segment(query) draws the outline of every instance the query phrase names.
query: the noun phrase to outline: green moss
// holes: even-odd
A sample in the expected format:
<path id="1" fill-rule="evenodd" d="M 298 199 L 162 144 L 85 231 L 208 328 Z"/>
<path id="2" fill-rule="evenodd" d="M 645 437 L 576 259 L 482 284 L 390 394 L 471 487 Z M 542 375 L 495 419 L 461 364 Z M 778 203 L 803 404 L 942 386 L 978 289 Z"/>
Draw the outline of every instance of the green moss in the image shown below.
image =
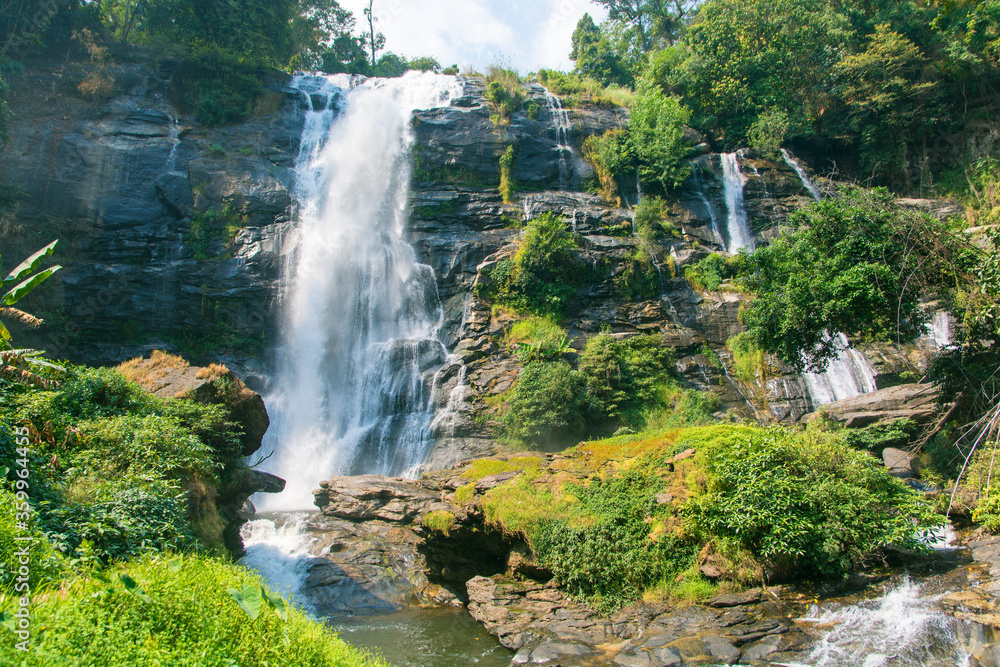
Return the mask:
<path id="1" fill-rule="evenodd" d="M 442 533 L 445 537 L 449 536 L 451 529 L 455 523 L 456 519 L 454 514 L 445 510 L 439 510 L 431 512 L 424 516 L 421 524 L 430 530 Z"/>

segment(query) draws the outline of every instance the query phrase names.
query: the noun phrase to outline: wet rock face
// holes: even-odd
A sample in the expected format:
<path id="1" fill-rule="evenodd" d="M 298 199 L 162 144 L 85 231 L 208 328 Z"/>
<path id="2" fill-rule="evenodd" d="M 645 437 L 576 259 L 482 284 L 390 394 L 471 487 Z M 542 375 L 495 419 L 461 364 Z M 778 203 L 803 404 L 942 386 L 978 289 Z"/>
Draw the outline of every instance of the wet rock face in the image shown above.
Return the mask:
<path id="1" fill-rule="evenodd" d="M 144 352 L 144 344 L 188 340 L 192 347 L 226 349 L 216 338 L 257 341 L 272 329 L 273 303 L 288 228 L 292 166 L 302 125 L 291 97 L 276 114 L 237 126 L 208 130 L 193 125 L 167 102 L 170 71 L 150 71 L 139 65 L 125 65 L 117 77 L 124 91 L 100 107 L 82 102 L 71 89 L 54 86 L 61 64 L 38 62 L 29 64 L 27 74 L 12 81 L 10 139 L 0 159 L 0 181 L 21 187 L 25 194 L 16 213 L 17 225 L 1 238 L 9 252 L 27 253 L 53 238 L 60 238 L 61 279 L 39 294 L 35 309 L 49 316 L 50 324 L 30 342 L 56 356 L 92 363 L 111 363 Z M 231 241 L 227 239 L 226 224 L 244 227 Z"/>

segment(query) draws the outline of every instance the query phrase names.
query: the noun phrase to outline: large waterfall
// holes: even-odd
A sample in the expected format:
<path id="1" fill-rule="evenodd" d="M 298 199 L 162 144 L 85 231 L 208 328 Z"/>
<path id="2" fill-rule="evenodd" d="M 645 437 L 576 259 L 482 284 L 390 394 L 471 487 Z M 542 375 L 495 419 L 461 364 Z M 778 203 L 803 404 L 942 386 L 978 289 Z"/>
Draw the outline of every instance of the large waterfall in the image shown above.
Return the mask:
<path id="1" fill-rule="evenodd" d="M 436 336 L 442 317 L 433 269 L 417 262 L 413 249 L 401 238 L 407 217 L 412 140 L 411 111 L 445 105 L 462 91 L 457 78 L 411 72 L 400 79 L 360 81 L 346 76 L 299 76 L 292 82 L 308 104 L 297 167 L 295 250 L 282 285 L 283 325 L 273 388 L 265 398 L 273 419 L 266 444 L 276 452 L 263 466 L 288 481 L 285 493 L 262 500 L 267 509 L 298 509 L 310 507 L 315 482 L 334 474 L 403 474 L 420 464 L 430 445 L 429 428 L 433 413 L 433 371 L 445 361 L 446 349 Z"/>

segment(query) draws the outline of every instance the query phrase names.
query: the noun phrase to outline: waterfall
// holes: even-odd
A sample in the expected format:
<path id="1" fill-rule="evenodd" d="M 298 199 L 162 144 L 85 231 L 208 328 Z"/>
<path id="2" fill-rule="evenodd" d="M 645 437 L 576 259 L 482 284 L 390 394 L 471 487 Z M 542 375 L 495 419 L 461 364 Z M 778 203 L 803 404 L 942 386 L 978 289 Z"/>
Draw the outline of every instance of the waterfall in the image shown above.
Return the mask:
<path id="1" fill-rule="evenodd" d="M 176 157 L 177 149 L 180 144 L 180 130 L 177 119 L 170 115 L 170 122 L 168 138 L 171 142 L 171 146 L 166 165 L 166 173 L 175 173 L 176 167 Z"/>
<path id="2" fill-rule="evenodd" d="M 875 391 L 876 387 L 873 369 L 863 354 L 851 346 L 847 338 L 841 333 L 834 338 L 838 356 L 830 361 L 825 371 L 821 373 L 803 373 L 803 377 L 814 407 Z"/>
<path id="3" fill-rule="evenodd" d="M 941 310 L 937 310 L 933 315 L 929 328 L 930 337 L 939 348 L 943 349 L 948 347 L 952 344 L 951 331 L 951 318 L 947 311 Z"/>
<path id="4" fill-rule="evenodd" d="M 288 481 L 286 492 L 261 499 L 265 509 L 300 509 L 311 506 L 315 482 L 331 475 L 369 473 L 400 475 L 420 464 L 431 443 L 429 428 L 434 409 L 433 372 L 448 356 L 437 335 L 443 316 L 432 268 L 417 262 L 413 249 L 401 239 L 408 208 L 412 110 L 439 107 L 462 93 L 457 78 L 412 72 L 401 78 L 386 80 L 308 76 L 295 77 L 291 85 L 301 91 L 308 106 L 297 164 L 295 251 L 284 276 L 282 288 L 283 323 L 272 389 L 265 398 L 273 419 L 266 443 L 276 454 L 264 466 Z"/>
<path id="5" fill-rule="evenodd" d="M 727 153 L 720 156 L 723 165 L 725 197 L 728 211 L 727 226 L 729 241 L 728 252 L 735 254 L 744 248 L 752 251 L 754 247 L 753 237 L 750 230 L 744 202 L 744 186 L 746 181 L 740 168 L 736 153 Z"/>
<path id="6" fill-rule="evenodd" d="M 545 95 L 548 113 L 554 128 L 556 139 L 557 149 L 559 153 L 559 190 L 566 190 L 573 186 L 574 173 L 573 162 L 573 150 L 570 143 L 570 134 L 572 127 L 568 112 L 562 105 L 559 97 L 546 90 Z"/>
<path id="7" fill-rule="evenodd" d="M 706 209 L 712 225 L 713 232 L 720 246 L 725 247 L 725 243 L 720 229 L 717 215 L 706 193 L 702 175 L 700 168 L 696 165 L 693 170 L 697 195 Z"/>
<path id="8" fill-rule="evenodd" d="M 782 148 L 780 152 L 786 164 L 792 168 L 798 175 L 804 187 L 808 190 L 810 194 L 817 202 L 821 200 L 821 194 L 819 190 L 809 178 L 799 161 L 788 151 Z"/>
<path id="9" fill-rule="evenodd" d="M 968 665 L 970 656 L 961 646 L 956 630 L 957 622 L 938 609 L 935 597 L 921 597 L 919 586 L 905 577 L 900 584 L 889 590 L 880 598 L 846 606 L 835 604 L 818 605 L 802 622 L 815 623 L 817 628 L 827 628 L 819 642 L 804 662 L 811 667 L 837 667 L 851 665 L 862 667 L 946 667 Z"/>
<path id="10" fill-rule="evenodd" d="M 246 523 L 241 530 L 241 537 L 247 553 L 240 562 L 247 567 L 258 572 L 275 592 L 287 598 L 298 593 L 307 574 L 308 560 L 308 549 L 311 539 L 303 530 L 308 514 L 299 513 L 272 518 L 259 518 Z"/>

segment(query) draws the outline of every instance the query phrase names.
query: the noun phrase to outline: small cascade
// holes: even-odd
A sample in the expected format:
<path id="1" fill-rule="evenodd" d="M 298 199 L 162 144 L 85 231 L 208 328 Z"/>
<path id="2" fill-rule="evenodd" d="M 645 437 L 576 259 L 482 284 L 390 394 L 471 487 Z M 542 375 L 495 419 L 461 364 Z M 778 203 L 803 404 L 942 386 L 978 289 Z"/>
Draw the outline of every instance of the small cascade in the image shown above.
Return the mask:
<path id="1" fill-rule="evenodd" d="M 694 175 L 697 195 L 704 206 L 709 216 L 711 223 L 713 232 L 720 246 L 725 248 L 725 242 L 719 225 L 718 216 L 707 195 L 702 175 L 700 169 L 696 166 L 694 170 Z"/>
<path id="2" fill-rule="evenodd" d="M 944 349 L 948 347 L 952 344 L 951 325 L 951 318 L 948 312 L 944 310 L 938 310 L 933 315 L 929 328 L 930 337 L 939 349 Z"/>
<path id="3" fill-rule="evenodd" d="M 176 155 L 178 147 L 181 143 L 180 138 L 180 129 L 176 117 L 170 116 L 170 122 L 168 138 L 171 143 L 171 147 L 166 164 L 166 169 L 167 173 L 174 173 L 176 170 Z"/>
<path id="4" fill-rule="evenodd" d="M 305 512 L 254 519 L 243 526 L 240 533 L 247 554 L 239 562 L 261 575 L 273 590 L 285 597 L 297 595 L 306 578 L 311 538 L 304 532 L 304 525 L 309 515 Z"/>
<path id="5" fill-rule="evenodd" d="M 578 213 L 575 209 L 572 211 L 571 222 L 571 228 L 574 235 L 578 233 L 577 218 Z"/>
<path id="6" fill-rule="evenodd" d="M 447 353 L 437 334 L 443 318 L 433 269 L 417 262 L 413 249 L 402 240 L 408 205 L 413 110 L 442 106 L 462 93 L 457 78 L 413 72 L 392 80 L 298 76 L 290 84 L 301 91 L 307 108 L 297 164 L 295 251 L 282 283 L 284 319 L 273 387 L 265 399 L 273 416 L 266 443 L 276 454 L 264 467 L 288 481 L 285 493 L 261 499 L 264 510 L 296 510 L 311 506 L 316 481 L 337 474 L 402 474 L 421 463 L 431 444 L 430 425 L 434 410 L 434 372 L 446 361 Z"/>
<path id="7" fill-rule="evenodd" d="M 735 254 L 745 248 L 752 251 L 755 247 L 744 202 L 744 187 L 746 180 L 741 170 L 736 153 L 720 154 L 723 168 L 725 197 L 728 211 L 727 222 L 727 228 L 729 239 L 728 252 Z"/>
<path id="8" fill-rule="evenodd" d="M 821 373 L 805 372 L 802 376 L 811 398 L 814 407 L 875 391 L 876 386 L 873 369 L 862 353 L 851 346 L 845 335 L 839 334 L 834 338 L 838 353 L 837 357 L 830 361 L 825 371 Z"/>
<path id="9" fill-rule="evenodd" d="M 877 599 L 865 601 L 852 605 L 821 604 L 800 622 L 813 624 L 823 632 L 822 638 L 802 664 L 812 667 L 959 667 L 969 664 L 971 656 L 961 647 L 957 631 L 957 621 L 943 613 L 938 607 L 935 598 L 922 596 L 920 586 L 906 579 Z"/>
<path id="10" fill-rule="evenodd" d="M 453 436 L 460 419 L 460 407 L 464 402 L 471 390 L 467 382 L 467 369 L 465 365 L 461 365 L 455 385 L 451 391 L 446 405 L 443 409 L 439 410 L 431 424 L 431 431 L 438 436 Z M 450 363 L 459 364 L 459 359 L 456 354 L 449 359 Z"/>
<path id="11" fill-rule="evenodd" d="M 780 151 L 783 158 L 787 165 L 791 167 L 798 175 L 804 187 L 808 190 L 810 194 L 817 202 L 822 200 L 821 192 L 809 178 L 800 162 L 787 150 L 783 148 Z"/>
<path id="12" fill-rule="evenodd" d="M 568 112 L 563 106 L 558 96 L 546 91 L 545 96 L 549 116 L 552 122 L 555 133 L 557 147 L 560 153 L 559 162 L 559 190 L 567 190 L 574 187 L 573 151 L 570 141 L 570 135 L 572 127 Z"/>

